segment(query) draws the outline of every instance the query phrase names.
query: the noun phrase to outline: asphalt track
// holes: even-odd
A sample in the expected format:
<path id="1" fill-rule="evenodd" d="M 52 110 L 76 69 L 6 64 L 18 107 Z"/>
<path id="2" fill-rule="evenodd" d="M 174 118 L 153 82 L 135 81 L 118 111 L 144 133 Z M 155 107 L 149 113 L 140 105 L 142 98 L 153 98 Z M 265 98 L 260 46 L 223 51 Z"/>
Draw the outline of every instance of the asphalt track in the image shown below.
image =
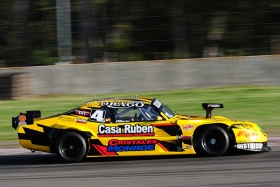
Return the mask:
<path id="1" fill-rule="evenodd" d="M 217 187 L 222 186 L 280 186 L 280 146 L 276 143 L 271 143 L 272 147 L 272 151 L 263 153 L 255 153 L 251 154 L 245 153 L 215 157 L 181 156 L 165 157 L 137 157 L 101 158 L 87 159 L 80 163 L 68 164 L 61 163 L 54 154 L 49 154 L 37 152 L 32 153 L 24 149 L 9 149 L 0 151 L 0 187 L 24 186 L 28 187 L 33 186 L 47 187 L 52 186 L 58 187 L 63 186 L 71 187 L 82 186 L 88 187 L 90 186 L 105 187 L 109 186 L 120 187 L 134 186 L 135 187 L 153 187 L 157 186 L 170 187 L 203 186 L 213 186 Z"/>

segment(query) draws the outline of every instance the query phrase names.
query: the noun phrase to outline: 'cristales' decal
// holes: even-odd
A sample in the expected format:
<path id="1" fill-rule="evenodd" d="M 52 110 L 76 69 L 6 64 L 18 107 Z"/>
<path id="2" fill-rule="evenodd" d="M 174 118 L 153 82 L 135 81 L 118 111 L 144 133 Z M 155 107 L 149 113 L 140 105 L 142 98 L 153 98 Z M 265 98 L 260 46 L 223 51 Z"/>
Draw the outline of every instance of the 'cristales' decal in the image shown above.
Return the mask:
<path id="1" fill-rule="evenodd" d="M 108 152 L 118 152 L 135 151 L 151 151 L 155 150 L 155 145 L 157 144 L 157 140 L 155 139 L 150 139 L 144 140 L 146 139 L 138 140 L 123 140 L 111 139 L 108 143 Z"/>

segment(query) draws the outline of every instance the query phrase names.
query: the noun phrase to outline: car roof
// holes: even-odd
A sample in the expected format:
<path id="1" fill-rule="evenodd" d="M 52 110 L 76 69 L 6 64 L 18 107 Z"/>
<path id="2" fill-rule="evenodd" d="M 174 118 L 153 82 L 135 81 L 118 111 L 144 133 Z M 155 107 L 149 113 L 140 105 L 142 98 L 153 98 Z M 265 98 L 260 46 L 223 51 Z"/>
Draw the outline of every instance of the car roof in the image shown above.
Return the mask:
<path id="1" fill-rule="evenodd" d="M 80 107 L 82 109 L 100 108 L 104 106 L 121 105 L 135 105 L 137 106 L 139 104 L 149 104 L 149 106 L 154 99 L 155 98 L 145 97 L 142 97 L 138 98 L 105 98 L 92 100 L 87 102 Z"/>

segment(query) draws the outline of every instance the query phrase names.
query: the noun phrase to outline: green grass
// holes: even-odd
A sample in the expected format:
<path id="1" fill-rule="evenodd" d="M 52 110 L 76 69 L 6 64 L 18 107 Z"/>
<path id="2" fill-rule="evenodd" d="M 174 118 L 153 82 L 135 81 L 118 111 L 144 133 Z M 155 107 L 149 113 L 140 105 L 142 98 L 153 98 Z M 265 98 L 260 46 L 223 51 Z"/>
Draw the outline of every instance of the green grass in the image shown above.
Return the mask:
<path id="1" fill-rule="evenodd" d="M 155 97 L 167 105 L 181 114 L 190 115 L 205 115 L 205 111 L 202 110 L 201 103 L 206 102 L 223 103 L 226 107 L 223 109 L 216 109 L 213 111 L 213 115 L 221 115 L 233 119 L 249 120 L 257 123 L 262 126 L 264 130 L 270 130 L 271 133 L 278 133 L 271 130 L 272 129 L 280 129 L 280 87 L 232 87 L 203 89 L 194 89 L 174 91 L 157 92 L 141 93 L 137 93 L 138 97 Z M 17 139 L 17 133 L 11 126 L 11 117 L 16 116 L 21 112 L 25 112 L 27 110 L 35 110 L 40 109 L 43 116 L 54 114 L 66 111 L 82 104 L 87 101 L 94 99 L 94 95 L 54 95 L 50 96 L 42 96 L 18 99 L 7 101 L 0 101 L 0 140 L 10 140 Z M 134 97 L 134 94 L 109 94 L 105 95 L 97 95 L 96 98 L 111 97 Z"/>

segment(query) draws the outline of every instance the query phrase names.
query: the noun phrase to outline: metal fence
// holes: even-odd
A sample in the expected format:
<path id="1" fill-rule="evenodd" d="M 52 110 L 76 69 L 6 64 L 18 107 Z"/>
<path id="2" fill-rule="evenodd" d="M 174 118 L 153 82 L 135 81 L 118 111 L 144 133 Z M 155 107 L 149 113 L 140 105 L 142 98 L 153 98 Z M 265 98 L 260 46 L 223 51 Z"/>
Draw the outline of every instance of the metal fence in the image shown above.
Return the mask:
<path id="1" fill-rule="evenodd" d="M 199 58 L 234 56 L 268 55 L 280 53 L 280 2 L 275 0 L 234 0 L 227 0 L 220 2 L 213 0 L 155 0 L 151 1 L 141 0 L 38 0 L 34 1 L 28 0 L 1 0 L 0 15 L 0 66 L 14 66 L 51 65 L 57 62 L 86 63 L 149 60 Z"/>

